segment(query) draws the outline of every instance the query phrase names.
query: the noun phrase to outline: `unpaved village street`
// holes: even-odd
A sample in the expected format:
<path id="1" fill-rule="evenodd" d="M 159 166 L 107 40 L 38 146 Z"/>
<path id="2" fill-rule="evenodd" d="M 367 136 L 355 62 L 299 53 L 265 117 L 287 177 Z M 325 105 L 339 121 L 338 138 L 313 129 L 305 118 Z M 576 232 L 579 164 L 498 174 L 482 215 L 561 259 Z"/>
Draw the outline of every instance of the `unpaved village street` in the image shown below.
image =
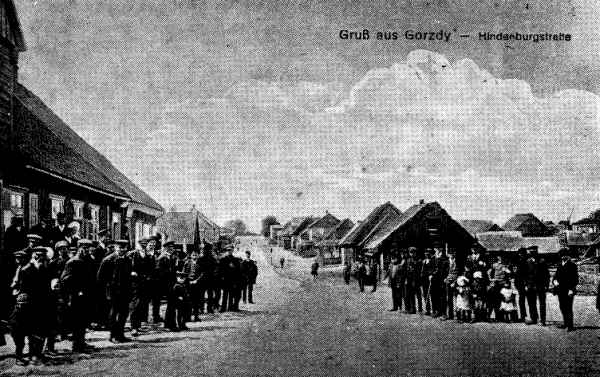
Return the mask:
<path id="1" fill-rule="evenodd" d="M 331 274 L 323 270 L 318 281 L 312 281 L 301 262 L 288 259 L 290 264 L 282 270 L 270 266 L 270 251 L 260 239 L 245 239 L 238 251 L 251 250 L 260 268 L 255 298 L 257 305 L 243 305 L 241 313 L 230 313 L 203 317 L 203 322 L 190 325 L 190 331 L 177 333 L 165 332 L 156 329 L 128 344 L 114 345 L 105 341 L 106 332 L 94 332 L 87 336 L 99 350 L 89 355 L 72 356 L 67 352 L 55 361 L 56 365 L 26 368 L 15 366 L 12 358 L 0 353 L 0 375 L 130 376 L 229 375 L 301 376 L 338 375 L 358 376 L 375 375 L 600 375 L 600 367 L 598 331 L 595 326 L 598 319 L 591 299 L 580 297 L 576 314 L 578 331 L 567 333 L 554 327 L 559 318 L 554 309 L 549 315 L 551 325 L 545 328 L 520 324 L 459 324 L 453 321 L 442 322 L 425 316 L 389 312 L 389 290 L 383 286 L 375 293 L 359 293 L 356 285 L 345 286 L 332 279 Z M 4 353 L 12 351 L 12 346 L 1 348 Z M 593 305 L 583 312 L 582 305 Z"/>

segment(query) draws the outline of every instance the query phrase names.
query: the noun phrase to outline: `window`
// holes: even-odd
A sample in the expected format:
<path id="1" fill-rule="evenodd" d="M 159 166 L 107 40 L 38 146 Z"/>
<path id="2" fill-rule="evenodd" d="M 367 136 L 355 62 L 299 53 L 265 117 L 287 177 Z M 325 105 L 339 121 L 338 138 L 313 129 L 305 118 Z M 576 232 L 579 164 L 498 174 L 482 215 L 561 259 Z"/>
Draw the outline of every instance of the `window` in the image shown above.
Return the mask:
<path id="1" fill-rule="evenodd" d="M 53 219 L 56 219 L 58 213 L 64 213 L 64 202 L 65 198 L 60 196 L 54 195 L 50 194 L 52 195 L 49 195 L 51 202 L 51 215 Z"/>
<path id="2" fill-rule="evenodd" d="M 23 209 L 23 194 L 19 193 L 11 193 L 10 196 L 10 204 L 11 208 L 16 209 Z"/>
<path id="3" fill-rule="evenodd" d="M 99 213 L 100 207 L 95 205 L 89 205 L 90 209 L 90 221 L 92 225 L 92 232 L 91 232 L 93 241 L 98 239 L 99 225 Z"/>
<path id="4" fill-rule="evenodd" d="M 1 202 L 2 206 L 2 212 L 3 224 L 5 229 L 10 225 L 13 218 L 18 217 L 24 218 L 24 193 L 16 190 L 8 189 L 2 189 L 2 198 Z"/>
<path id="5" fill-rule="evenodd" d="M 135 243 L 137 244 L 140 239 L 143 238 L 143 223 L 139 222 L 136 222 L 135 225 L 135 235 L 134 233 L 135 239 Z"/>
<path id="6" fill-rule="evenodd" d="M 38 195 L 34 194 L 30 194 L 29 197 L 29 226 L 32 227 L 39 223 L 39 199 Z M 47 224 L 50 225 L 52 224 Z"/>
<path id="7" fill-rule="evenodd" d="M 113 212 L 112 215 L 112 223 L 111 230 L 113 239 L 120 239 L 121 237 L 121 214 L 119 213 Z"/>
<path id="8" fill-rule="evenodd" d="M 151 234 L 151 225 L 149 224 L 143 224 L 143 236 L 145 237 L 149 237 Z"/>
<path id="9" fill-rule="evenodd" d="M 73 205 L 73 218 L 79 220 L 84 218 L 83 210 L 84 208 L 84 202 L 79 201 L 75 200 L 71 200 L 71 201 Z"/>

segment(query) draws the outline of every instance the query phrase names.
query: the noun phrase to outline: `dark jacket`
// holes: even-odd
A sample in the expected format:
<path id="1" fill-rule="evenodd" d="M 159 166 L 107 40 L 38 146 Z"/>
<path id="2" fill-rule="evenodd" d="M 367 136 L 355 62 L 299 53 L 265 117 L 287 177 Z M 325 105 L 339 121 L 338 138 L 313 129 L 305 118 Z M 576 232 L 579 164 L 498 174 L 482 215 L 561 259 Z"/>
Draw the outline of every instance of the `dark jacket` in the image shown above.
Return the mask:
<path id="1" fill-rule="evenodd" d="M 170 288 L 174 282 L 176 274 L 175 267 L 173 263 L 173 260 L 169 254 L 165 253 L 161 253 L 156 259 L 155 263 L 155 277 L 160 284 L 166 284 Z"/>
<path id="2" fill-rule="evenodd" d="M 92 269 L 87 261 L 78 256 L 75 256 L 66 262 L 63 272 L 60 279 L 60 283 L 61 291 L 66 295 L 70 297 L 77 296 L 88 296 L 91 290 L 91 282 L 94 280 L 92 276 Z"/>
<path id="3" fill-rule="evenodd" d="M 238 285 L 241 281 L 241 262 L 240 258 L 232 256 L 227 255 L 220 259 L 219 265 L 219 269 L 224 285 Z"/>
<path id="4" fill-rule="evenodd" d="M 130 295 L 131 287 L 131 277 L 132 267 L 131 260 L 127 255 L 121 256 L 115 252 L 104 258 L 100 266 L 97 277 L 100 284 L 104 289 L 108 300 L 127 297 Z"/>
<path id="5" fill-rule="evenodd" d="M 550 277 L 549 270 L 547 265 L 543 259 L 539 259 L 535 260 L 533 258 L 529 258 L 525 261 L 524 282 L 525 286 L 529 289 L 536 289 L 542 291 L 546 291 L 549 285 Z"/>
<path id="6" fill-rule="evenodd" d="M 449 261 L 447 256 L 439 256 L 434 258 L 434 271 L 433 276 L 435 281 L 442 283 L 448 274 L 449 268 Z"/>
<path id="7" fill-rule="evenodd" d="M 11 253 L 24 249 L 27 245 L 26 233 L 23 227 L 19 230 L 15 226 L 11 225 L 6 230 L 4 236 L 4 248 L 5 252 Z"/>
<path id="8" fill-rule="evenodd" d="M 258 273 L 256 263 L 254 260 L 250 260 L 246 259 L 242 261 L 241 266 L 241 271 L 243 279 L 246 284 L 255 284 L 256 282 L 256 278 Z"/>
<path id="9" fill-rule="evenodd" d="M 44 303 L 46 303 L 49 297 L 50 291 L 50 272 L 47 267 L 43 265 L 37 268 L 31 262 L 20 269 L 17 282 L 19 293 L 17 301 L 26 301 L 34 306 L 43 308 Z"/>
<path id="10" fill-rule="evenodd" d="M 579 281 L 577 265 L 569 260 L 564 264 L 561 262 L 557 268 L 553 280 L 559 284 L 555 289 L 556 293 L 560 295 L 567 294 L 570 289 L 575 293 Z"/>
<path id="11" fill-rule="evenodd" d="M 404 267 L 399 263 L 397 264 L 391 264 L 388 271 L 388 278 L 389 286 L 393 288 L 401 288 L 405 278 Z"/>

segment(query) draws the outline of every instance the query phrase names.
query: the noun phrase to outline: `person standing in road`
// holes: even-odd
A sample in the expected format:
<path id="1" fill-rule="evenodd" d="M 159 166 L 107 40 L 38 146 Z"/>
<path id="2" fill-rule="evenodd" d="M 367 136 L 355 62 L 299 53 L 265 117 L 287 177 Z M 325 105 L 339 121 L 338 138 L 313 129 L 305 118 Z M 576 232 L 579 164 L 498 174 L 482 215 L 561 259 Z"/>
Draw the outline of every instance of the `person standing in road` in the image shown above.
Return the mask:
<path id="1" fill-rule="evenodd" d="M 222 258 L 219 264 L 222 277 L 223 287 L 222 302 L 220 312 L 230 311 L 237 311 L 236 303 L 239 286 L 239 282 L 241 279 L 240 260 L 233 255 L 233 247 L 227 247 L 227 255 Z"/>
<path id="2" fill-rule="evenodd" d="M 408 300 L 406 310 L 411 314 L 416 314 L 417 310 L 422 313 L 421 295 L 419 288 L 419 262 L 417 258 L 417 249 L 414 247 L 410 247 L 407 254 L 406 265 L 405 296 Z"/>
<path id="3" fill-rule="evenodd" d="M 351 273 L 352 267 L 351 269 L 351 265 L 349 262 L 345 262 L 347 263 L 344 265 L 343 275 L 344 283 L 347 285 L 351 284 L 350 283 Z"/>
<path id="4" fill-rule="evenodd" d="M 420 287 L 424 301 L 425 311 L 425 315 L 431 315 L 432 308 L 435 311 L 436 306 L 434 305 L 431 294 L 431 281 L 433 276 L 434 268 L 434 263 L 431 257 L 431 250 L 427 249 L 424 254 L 424 258 L 421 262 L 420 271 Z"/>
<path id="5" fill-rule="evenodd" d="M 526 322 L 527 312 L 526 307 L 527 291 L 526 287 L 528 266 L 527 259 L 527 249 L 521 247 L 518 251 L 517 259 L 514 265 L 514 279 L 515 287 L 518 293 L 518 301 L 520 320 L 522 322 Z M 545 322 L 545 316 L 544 319 L 542 322 Z"/>
<path id="6" fill-rule="evenodd" d="M 109 321 L 110 333 L 109 340 L 114 343 L 119 343 L 131 341 L 124 334 L 124 328 L 128 313 L 131 284 L 132 264 L 131 260 L 127 255 L 127 247 L 115 241 L 108 244 L 110 254 L 103 259 L 98 274 L 98 280 L 104 289 L 110 307 L 109 314 Z"/>
<path id="7" fill-rule="evenodd" d="M 215 299 L 214 292 L 217 285 L 216 279 L 217 267 L 217 262 L 211 250 L 207 248 L 201 248 L 200 251 L 201 255 L 199 259 L 200 269 L 199 291 L 200 305 L 199 312 L 204 314 L 204 308 L 206 305 L 206 313 L 214 313 L 215 305 Z"/>
<path id="8" fill-rule="evenodd" d="M 367 269 L 364 260 L 360 259 L 359 262 L 356 273 L 360 292 L 364 292 L 365 281 L 367 277 Z"/>
<path id="9" fill-rule="evenodd" d="M 131 321 L 131 336 L 138 336 L 142 322 L 147 321 L 148 311 L 149 287 L 154 266 L 154 261 L 147 253 L 145 249 L 149 240 L 146 238 L 139 241 L 142 249 L 138 250 L 133 250 L 127 255 L 131 262 L 131 301 L 130 305 Z"/>
<path id="10" fill-rule="evenodd" d="M 447 310 L 442 317 L 442 320 L 447 319 L 454 320 L 454 301 L 456 289 L 455 290 L 457 280 L 460 275 L 459 267 L 455 257 L 455 253 L 453 249 L 448 252 L 448 272 L 444 280 L 446 304 Z"/>
<path id="11" fill-rule="evenodd" d="M 161 297 L 165 297 L 167 298 L 171 297 L 170 292 L 175 282 L 176 273 L 174 256 L 172 256 L 174 243 L 173 241 L 168 241 L 163 244 L 163 251 L 156 260 L 156 274 L 161 292 Z M 164 323 L 164 328 L 175 329 L 176 327 L 176 321 L 173 304 L 174 304 L 167 299 L 167 306 L 165 314 Z"/>
<path id="12" fill-rule="evenodd" d="M 90 316 L 89 309 L 91 303 L 92 283 L 94 279 L 89 279 L 92 274 L 92 268 L 88 260 L 87 255 L 92 244 L 90 240 L 84 239 L 78 240 L 77 252 L 66 264 L 60 279 L 60 286 L 67 298 L 66 299 L 71 323 L 72 335 L 72 352 L 85 352 L 93 347 L 86 344 L 85 339 L 86 328 L 88 324 Z"/>
<path id="13" fill-rule="evenodd" d="M 398 258 L 397 256 L 392 256 L 392 263 L 388 270 L 387 276 L 389 285 L 391 289 L 392 301 L 392 309 L 389 311 L 398 311 L 402 306 L 402 282 L 401 269 Z"/>
<path id="14" fill-rule="evenodd" d="M 560 252 L 561 261 L 555 273 L 553 280 L 554 292 L 558 297 L 560 309 L 563 317 L 563 325 L 559 327 L 567 329 L 570 332 L 575 330 L 574 324 L 573 305 L 576 290 L 579 280 L 577 265 L 572 261 L 568 254 L 568 249 L 561 249 Z"/>
<path id="15" fill-rule="evenodd" d="M 313 280 L 316 280 L 318 278 L 318 274 L 319 264 L 317 260 L 316 260 L 312 263 L 311 268 L 311 274 L 313 278 Z"/>
<path id="16" fill-rule="evenodd" d="M 545 261 L 538 256 L 538 250 L 537 246 L 532 246 L 527 249 L 529 253 L 529 257 L 526 261 L 524 267 L 524 286 L 529 308 L 529 313 L 530 319 L 526 324 L 536 324 L 538 320 L 537 302 L 539 302 L 539 319 L 542 326 L 546 326 L 546 296 L 550 280 L 550 276 L 548 267 Z"/>
<path id="17" fill-rule="evenodd" d="M 190 300 L 190 307 L 194 322 L 200 322 L 199 313 L 202 302 L 203 304 L 203 299 L 200 287 L 201 282 L 200 281 L 202 273 L 199 261 L 199 256 L 197 250 L 192 250 L 190 253 L 190 258 L 186 262 L 183 268 L 183 272 L 186 278 L 187 284 L 187 289 Z"/>
<path id="18" fill-rule="evenodd" d="M 440 248 L 437 251 L 435 258 L 433 277 L 431 281 L 431 287 L 432 301 L 437 307 L 437 312 L 434 308 L 434 317 L 438 317 L 443 315 L 446 313 L 447 305 L 447 298 L 444 281 L 448 274 L 448 258 L 445 253 L 444 249 Z"/>
<path id="19" fill-rule="evenodd" d="M 285 258 L 283 257 L 281 257 L 280 260 L 280 266 L 283 270 L 285 262 Z"/>
<path id="20" fill-rule="evenodd" d="M 247 301 L 247 298 L 250 304 L 254 304 L 253 297 L 253 287 L 256 282 L 258 272 L 256 262 L 251 259 L 251 252 L 246 250 L 246 260 L 242 261 L 241 268 L 244 281 L 243 280 L 242 299 L 245 304 Z"/>

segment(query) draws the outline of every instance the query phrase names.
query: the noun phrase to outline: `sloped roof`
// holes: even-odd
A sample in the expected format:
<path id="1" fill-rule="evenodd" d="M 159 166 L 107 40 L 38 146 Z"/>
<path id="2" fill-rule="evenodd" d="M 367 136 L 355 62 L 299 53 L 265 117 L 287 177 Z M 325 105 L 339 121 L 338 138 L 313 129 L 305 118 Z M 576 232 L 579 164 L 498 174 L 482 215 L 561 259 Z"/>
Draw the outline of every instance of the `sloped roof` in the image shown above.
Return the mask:
<path id="1" fill-rule="evenodd" d="M 344 245 L 357 245 L 363 242 L 365 237 L 369 235 L 380 222 L 389 215 L 389 219 L 398 218 L 402 217 L 402 212 L 398 209 L 389 201 L 375 208 L 367 217 L 364 221 L 359 223 L 340 243 Z"/>
<path id="2" fill-rule="evenodd" d="M 292 235 L 297 235 L 304 231 L 310 225 L 314 222 L 318 220 L 319 220 L 319 218 L 313 217 L 306 217 L 296 228 L 292 233 Z"/>
<path id="3" fill-rule="evenodd" d="M 339 224 L 340 220 L 336 218 L 336 217 L 329 213 L 326 213 L 323 217 L 319 218 L 308 225 L 305 229 L 306 230 L 315 227 L 326 225 L 327 222 L 332 222 L 338 224 Z"/>
<path id="4" fill-rule="evenodd" d="M 478 242 L 488 251 L 500 251 L 515 252 L 522 248 L 526 248 L 532 246 L 538 246 L 538 250 L 540 254 L 558 253 L 562 246 L 559 237 L 522 237 L 521 232 L 511 231 L 507 231 L 503 232 L 489 232 L 481 233 L 477 235 Z"/>
<path id="5" fill-rule="evenodd" d="M 578 225 L 587 224 L 598 225 L 600 224 L 600 220 L 599 218 L 587 217 L 585 218 L 583 218 L 573 223 L 572 225 Z"/>
<path id="6" fill-rule="evenodd" d="M 111 189 L 123 193 L 134 202 L 158 211 L 163 211 L 162 207 L 152 198 L 115 167 L 109 160 L 89 144 L 75 132 L 50 109 L 46 106 L 42 100 L 23 86 L 18 84 L 15 91 L 15 106 L 22 110 L 24 117 L 23 121 L 35 123 L 34 133 L 31 137 L 22 139 L 19 147 L 28 151 L 39 149 L 38 156 L 31 162 L 45 170 L 54 166 L 55 160 L 64 158 L 61 152 L 65 153 L 67 160 L 72 159 L 76 164 L 57 164 L 54 172 L 79 182 L 97 185 L 104 181 L 112 182 Z M 77 170 L 77 164 L 82 164 L 81 169 Z M 53 162 L 42 163 L 46 159 Z"/>
<path id="7" fill-rule="evenodd" d="M 502 228 L 508 231 L 516 230 L 525 222 L 532 219 L 540 223 L 545 226 L 536 216 L 531 213 L 526 213 L 524 214 L 517 214 L 512 217 L 506 222 Z"/>
<path id="8" fill-rule="evenodd" d="M 372 249 L 378 246 L 394 232 L 413 218 L 423 209 L 429 205 L 435 203 L 420 203 L 410 207 L 399 217 L 391 216 L 387 216 L 380 221 L 369 236 L 361 243 L 365 249 Z"/>
<path id="9" fill-rule="evenodd" d="M 11 26 L 11 30 L 13 34 L 15 41 L 15 46 L 17 50 L 21 52 L 26 51 L 26 45 L 17 11 L 13 0 L 3 0 L 3 3 L 8 14 L 7 14 Z"/>
<path id="10" fill-rule="evenodd" d="M 354 224 L 349 218 L 345 218 L 347 219 L 342 220 L 338 225 L 325 235 L 324 240 L 340 240 L 347 234 L 351 231 L 354 226 Z"/>
<path id="11" fill-rule="evenodd" d="M 565 232 L 566 240 L 568 246 L 591 246 L 598 235 L 596 234 L 592 234 L 588 233 L 584 234 L 576 232 L 570 231 Z"/>
<path id="12" fill-rule="evenodd" d="M 478 233 L 486 232 L 494 230 L 494 231 L 498 230 L 499 231 L 503 230 L 498 225 L 491 221 L 487 220 L 466 219 L 468 220 L 460 220 L 459 223 L 468 231 L 473 235 L 475 235 Z"/>
<path id="13" fill-rule="evenodd" d="M 302 222 L 306 220 L 307 216 L 303 216 L 299 217 L 294 217 L 284 225 L 283 229 L 282 229 L 280 234 L 283 236 L 290 235 L 292 235 L 295 231 L 302 223 Z"/>

